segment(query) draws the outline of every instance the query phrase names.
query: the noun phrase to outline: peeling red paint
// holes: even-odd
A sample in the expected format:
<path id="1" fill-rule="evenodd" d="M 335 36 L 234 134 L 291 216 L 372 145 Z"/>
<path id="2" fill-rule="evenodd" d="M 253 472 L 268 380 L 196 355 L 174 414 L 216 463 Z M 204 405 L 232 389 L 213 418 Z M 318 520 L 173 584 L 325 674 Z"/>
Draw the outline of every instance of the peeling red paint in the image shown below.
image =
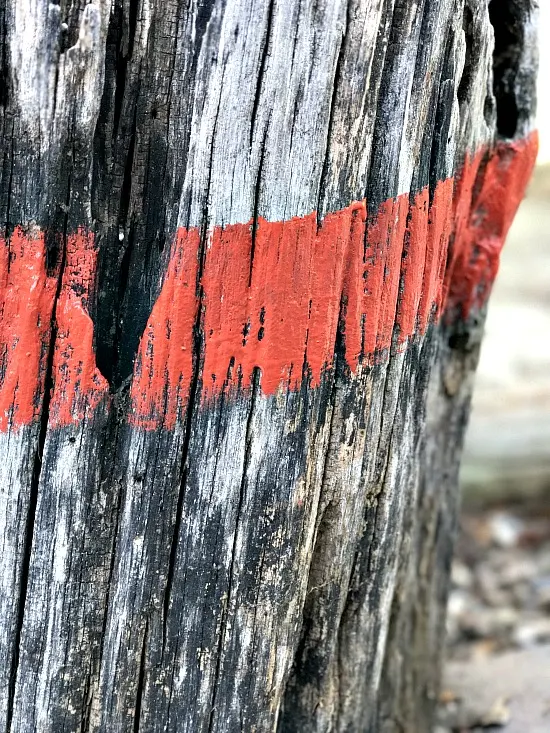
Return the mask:
<path id="1" fill-rule="evenodd" d="M 322 370 L 331 363 L 340 307 L 345 257 L 349 245 L 351 216 L 362 205 L 355 205 L 327 217 L 318 232 L 315 214 L 272 224 L 260 218 L 257 228 L 251 277 L 250 270 L 252 236 L 250 226 L 237 225 L 215 230 L 206 258 L 203 281 L 205 294 L 203 390 L 207 396 L 222 388 L 223 383 L 249 387 L 254 367 L 262 369 L 262 389 L 273 394 L 282 383 L 294 390 L 301 383 L 303 366 L 307 365 L 313 387 L 319 383 Z"/>
<path id="2" fill-rule="evenodd" d="M 38 229 L 25 230 L 18 226 L 8 240 L 0 238 L 0 431 L 5 432 L 31 423 L 40 416 L 50 338 L 52 314 L 57 282 L 57 275 L 49 276 L 46 269 L 46 254 L 44 236 Z"/>
<path id="3" fill-rule="evenodd" d="M 91 413 L 109 392 L 109 385 L 96 367 L 93 346 L 93 323 L 87 311 L 88 303 L 95 281 L 97 251 L 95 247 L 93 234 L 82 229 L 67 238 L 66 259 L 60 292 L 55 311 L 56 335 L 53 363 L 53 390 L 49 414 L 49 424 L 53 427 L 80 422 Z"/>
<path id="4" fill-rule="evenodd" d="M 457 185 L 456 208 L 456 233 L 450 265 L 447 272 L 447 311 L 450 317 L 467 317 L 471 311 L 482 306 L 487 299 L 498 270 L 501 249 L 523 196 L 535 163 L 538 147 L 538 135 L 534 133 L 524 140 L 499 143 L 492 152 L 482 151 L 467 159 Z"/>
<path id="5" fill-rule="evenodd" d="M 161 426 L 172 427 L 181 410 L 187 403 L 193 370 L 194 326 L 198 304 L 196 288 L 198 268 L 198 254 L 200 238 L 198 229 L 187 231 L 181 228 L 175 237 L 170 261 L 161 292 L 154 306 L 142 337 L 136 360 L 130 394 L 132 407 L 130 422 L 152 430 Z"/>
<path id="6" fill-rule="evenodd" d="M 430 204 L 428 187 L 413 196 L 405 195 L 386 201 L 372 218 L 368 216 L 364 202 L 355 203 L 326 217 L 318 229 L 315 214 L 282 222 L 258 221 L 252 267 L 252 224 L 218 227 L 211 233 L 202 276 L 204 314 L 201 323 L 204 341 L 201 376 L 204 398 L 230 387 L 249 388 L 255 366 L 261 370 L 261 390 L 268 395 L 281 388 L 298 389 L 305 375 L 312 387 L 318 385 L 324 369 L 330 369 L 341 308 L 347 364 L 353 372 L 361 360 L 370 365 L 388 356 L 395 328 L 397 349 L 403 349 L 412 336 L 424 332 L 431 319 L 460 304 L 462 318 L 483 303 L 496 273 L 500 248 L 521 199 L 536 157 L 537 142 L 535 133 L 522 142 L 499 144 L 490 156 L 477 201 L 471 202 L 484 152 L 467 160 L 456 187 L 453 178 L 437 184 Z M 150 396 L 145 416 L 136 400 L 132 421 L 149 428 L 173 425 L 189 387 L 181 376 L 190 373 L 191 361 L 182 369 L 162 356 L 150 366 L 144 386 L 138 369 L 134 383 L 138 393 Z M 162 326 L 175 310 L 173 300 L 160 295 L 137 361 L 142 364 L 145 352 L 172 353 L 166 331 Z M 181 260 L 181 245 L 185 242 L 190 278 L 195 277 L 199 243 L 197 233 L 190 247 L 191 232 L 179 231 L 173 258 Z M 452 232 L 456 232 L 448 283 L 443 287 L 448 247 Z M 196 301 L 188 298 L 187 339 L 179 343 L 191 343 L 191 313 L 195 313 Z M 174 281 L 169 273 L 164 287 L 172 291 Z"/>
<path id="7" fill-rule="evenodd" d="M 536 156 L 537 140 L 535 133 L 522 142 L 502 143 L 467 159 L 459 178 L 438 182 L 431 198 L 428 188 L 384 202 L 375 214 L 370 216 L 363 201 L 326 216 L 319 228 L 315 213 L 283 222 L 258 221 L 255 233 L 251 223 L 214 228 L 210 235 L 198 284 L 200 237 L 199 229 L 177 230 L 163 285 L 141 339 L 131 387 L 131 423 L 145 429 L 170 428 L 182 417 L 189 397 L 194 367 L 195 325 L 199 319 L 202 345 L 200 375 L 203 401 L 224 389 L 249 389 L 255 367 L 260 369 L 262 391 L 269 395 L 280 389 L 298 389 L 305 377 L 311 386 L 318 385 L 324 371 L 332 366 L 338 324 L 341 320 L 347 365 L 353 373 L 361 362 L 371 365 L 385 359 L 392 346 L 400 350 L 444 311 L 449 318 L 464 317 L 484 303 L 497 270 L 500 250 L 527 183 Z M 0 430 L 29 423 L 39 414 L 56 279 L 46 273 L 43 236 L 27 236 L 18 228 L 10 239 L 11 263 L 8 268 L 8 245 L 3 241 L 0 277 L 3 284 L 2 304 L 0 381 Z M 108 394 L 108 385 L 95 366 L 92 323 L 86 309 L 95 277 L 95 250 L 92 234 L 81 231 L 69 238 L 62 286 L 55 314 L 57 326 L 54 360 L 54 388 L 50 410 L 50 424 L 56 426 L 82 420 Z"/>
<path id="8" fill-rule="evenodd" d="M 407 221 L 408 196 L 404 195 L 383 203 L 374 217 L 354 221 L 350 239 L 349 265 L 343 290 L 346 301 L 344 317 L 344 336 L 347 364 L 354 372 L 362 358 L 371 364 L 383 357 L 391 347 L 393 332 L 396 316 L 401 268 L 401 258 Z"/>
<path id="9" fill-rule="evenodd" d="M 445 302 L 445 296 L 443 288 L 447 260 L 449 240 L 454 226 L 453 212 L 454 208 L 454 179 L 447 179 L 436 186 L 428 215 L 428 221 L 424 269 L 424 283 L 420 302 L 417 328 L 421 333 L 425 331 L 431 319 L 438 316 Z"/>

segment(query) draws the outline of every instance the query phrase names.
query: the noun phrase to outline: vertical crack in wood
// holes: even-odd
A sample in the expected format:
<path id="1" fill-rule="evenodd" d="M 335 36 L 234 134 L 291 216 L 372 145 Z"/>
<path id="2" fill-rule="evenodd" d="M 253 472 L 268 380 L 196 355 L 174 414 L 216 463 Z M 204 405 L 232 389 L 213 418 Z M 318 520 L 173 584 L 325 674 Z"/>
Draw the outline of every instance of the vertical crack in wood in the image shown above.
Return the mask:
<path id="1" fill-rule="evenodd" d="M 137 12 L 138 0 L 134 0 L 130 4 L 128 22 L 125 22 L 124 13 L 124 8 L 119 5 L 113 8 L 113 12 L 118 14 L 119 18 L 118 23 L 120 34 L 117 46 L 117 57 L 113 111 L 113 128 L 112 137 L 116 140 L 118 133 L 122 112 L 126 89 L 128 66 L 132 57 L 135 35 L 137 28 Z"/>
<path id="2" fill-rule="evenodd" d="M 251 114 L 249 146 L 252 151 L 258 112 L 261 98 L 264 79 L 267 69 L 273 22 L 276 0 L 268 0 L 268 8 L 262 49 Z M 260 154 L 254 191 L 250 257 L 250 264 L 248 286 L 251 286 L 259 214 L 261 190 L 261 181 L 263 169 L 267 138 L 269 130 L 271 116 L 270 114 L 266 123 L 260 148 Z"/>
<path id="3" fill-rule="evenodd" d="M 13 186 L 14 160 L 14 155 L 15 137 L 14 133 L 15 127 L 15 120 L 12 121 L 10 148 L 10 170 L 7 189 L 6 199 L 6 212 L 5 233 L 5 237 L 9 249 L 10 247 L 10 227 L 10 212 Z M 11 257 L 8 256 L 8 273 L 11 262 Z"/>
<path id="4" fill-rule="evenodd" d="M 129 226 L 125 226 L 126 233 L 126 245 L 120 263 L 118 282 L 117 305 L 118 305 L 115 323 L 115 331 L 112 349 L 112 357 L 109 361 L 109 365 L 102 363 L 101 368 L 98 362 L 97 367 L 109 383 L 113 392 L 124 386 L 125 382 L 132 380 L 132 373 L 128 372 L 129 364 L 121 366 L 121 347 L 124 340 L 123 327 L 123 321 L 120 314 L 122 305 L 127 294 L 132 260 L 135 249 L 135 226 L 132 220 Z M 139 342 L 136 342 L 133 352 L 132 367 L 138 348 Z"/>
<path id="5" fill-rule="evenodd" d="M 253 144 L 256 121 L 260 103 L 262 88 L 268 60 L 275 4 L 277 0 L 268 0 L 268 9 L 261 56 L 256 85 L 252 108 L 250 127 L 250 138 L 249 143 L 251 149 Z M 264 138 L 264 146 L 265 144 L 265 136 Z"/>
<path id="6" fill-rule="evenodd" d="M 216 730 L 214 726 L 215 722 L 214 716 L 218 689 L 222 672 L 224 643 L 227 631 L 227 623 L 230 612 L 231 598 L 234 580 L 240 519 L 242 513 L 247 485 L 247 468 L 250 462 L 252 439 L 252 428 L 257 399 L 260 394 L 260 371 L 259 367 L 254 367 L 250 392 L 250 408 L 248 414 L 245 432 L 245 449 L 239 493 L 235 516 L 235 521 L 231 557 L 228 573 L 228 580 L 226 598 L 222 611 L 217 649 L 216 663 L 212 687 L 212 694 L 208 727 L 208 733 L 212 733 Z"/>
<path id="7" fill-rule="evenodd" d="M 137 686 L 133 727 L 133 733 L 139 733 L 141 713 L 143 699 L 145 684 L 146 672 L 148 629 L 148 620 L 146 620 L 145 625 L 143 640 L 138 673 L 138 682 Z"/>
<path id="8" fill-rule="evenodd" d="M 118 546 L 117 542 L 120 522 L 120 511 L 122 499 L 122 493 L 119 486 L 113 493 L 116 499 L 112 512 L 114 519 L 113 523 L 111 553 L 110 553 L 108 574 L 106 579 L 105 598 L 103 606 L 103 614 L 101 626 L 101 632 L 98 655 L 98 659 L 100 663 L 103 657 L 109 615 L 108 611 L 110 607 L 113 579 L 117 556 Z M 123 418 L 122 409 L 114 422 L 115 428 L 115 434 L 111 448 L 113 456 L 117 456 L 119 448 L 119 432 L 118 427 L 122 424 Z M 103 464 L 100 479 L 101 483 L 113 480 L 110 464 L 106 467 Z M 114 404 L 116 410 L 116 402 L 117 396 L 116 394 Z M 105 478 L 103 471 L 107 468 Z M 93 698 L 90 704 L 92 706 Z M 87 727 L 84 733 L 87 733 Z"/>
<path id="9" fill-rule="evenodd" d="M 261 193 L 262 181 L 262 176 L 266 146 L 266 144 L 270 121 L 268 120 L 265 129 L 260 151 L 260 155 L 255 185 L 253 207 L 253 214 L 251 234 L 250 259 L 248 286 L 250 289 L 252 282 L 253 268 L 256 244 Z"/>
<path id="10" fill-rule="evenodd" d="M 57 55 L 54 62 L 55 69 L 54 74 L 54 78 L 52 94 L 53 94 L 52 107 L 52 119 L 56 118 L 58 90 L 60 71 L 60 62 L 61 52 L 60 43 L 58 37 L 55 44 Z"/>
<path id="11" fill-rule="evenodd" d="M 175 41 L 173 57 L 170 64 L 168 90 L 166 104 L 166 133 L 168 138 L 170 129 L 172 106 L 173 88 L 176 66 L 178 43 L 182 14 L 177 13 L 176 18 L 176 22 L 174 36 Z M 163 166 L 162 180 L 165 181 L 168 171 L 169 155 L 167 147 L 165 154 Z M 166 232 L 166 226 L 168 210 L 166 205 L 163 210 L 162 219 L 162 227 L 160 227 L 160 233 Z M 161 237 L 159 241 L 159 251 L 162 252 L 164 248 L 164 241 Z"/>
<path id="12" fill-rule="evenodd" d="M 338 379 L 342 370 L 345 369 L 345 363 L 344 356 L 345 352 L 344 329 L 344 297 L 342 293 L 340 304 L 340 308 L 338 321 L 333 348 L 334 360 L 332 375 L 332 381 L 328 401 L 331 410 L 330 415 L 330 422 L 327 439 L 327 446 L 324 457 L 319 496 L 319 504 L 320 506 L 323 498 L 323 490 L 327 482 L 334 424 L 335 414 L 336 399 L 338 384 Z M 317 527 L 323 516 L 316 518 Z M 315 554 L 315 547 L 312 554 L 312 559 Z M 308 574 L 312 564 L 310 560 L 310 562 Z M 315 543 L 317 546 L 317 537 Z"/>
<path id="13" fill-rule="evenodd" d="M 92 684 L 93 670 L 89 669 L 83 684 L 83 706 L 82 715 L 79 733 L 87 733 L 89 730 L 91 713 L 91 709 L 93 697 Z"/>
<path id="14" fill-rule="evenodd" d="M 111 264 L 113 272 L 109 302 L 109 317 L 104 316 L 104 307 L 100 300 L 92 310 L 91 316 L 94 322 L 94 343 L 97 367 L 115 393 L 127 375 L 120 376 L 120 347 L 123 335 L 121 319 L 122 307 L 127 291 L 131 259 L 135 243 L 133 238 L 134 230 L 127 222 L 130 209 L 133 165 L 135 154 L 137 130 L 137 98 L 131 64 L 135 33 L 137 29 L 137 16 L 134 24 L 127 20 L 121 0 L 116 0 L 111 9 L 106 47 L 113 50 L 105 54 L 104 70 L 105 80 L 98 119 L 93 138 L 94 158 L 91 185 L 92 217 L 103 224 L 106 220 L 116 222 L 118 236 L 112 245 L 113 255 L 108 246 L 100 246 L 98 262 L 98 289 L 100 293 L 105 290 L 104 257 Z M 118 198 L 118 207 L 111 213 L 106 191 L 106 180 L 110 185 L 112 199 Z M 122 240 L 126 246 L 121 254 L 116 251 Z M 100 173 L 96 167 L 101 163 L 105 166 Z M 121 183 L 112 191 L 114 180 Z M 130 6 L 136 6 L 137 13 L 137 1 Z"/>
<path id="15" fill-rule="evenodd" d="M 128 85 L 132 94 L 132 82 L 136 79 L 131 121 L 124 137 L 128 140 L 119 198 L 119 207 L 117 219 L 118 231 L 126 235 L 127 242 L 120 263 L 118 290 L 115 297 L 114 327 L 115 331 L 111 347 L 111 357 L 101 366 L 109 371 L 105 375 L 114 392 L 131 374 L 139 343 L 140 334 L 146 322 L 146 317 L 137 329 L 126 326 L 124 308 L 129 295 L 132 295 L 130 276 L 132 260 L 136 246 L 136 224 L 132 207 L 132 198 L 138 139 L 138 107 L 141 89 L 141 73 L 142 63 L 138 56 L 136 63 L 137 70 L 129 69 L 133 56 L 138 19 L 136 2 L 130 3 L 127 19 L 123 13 L 117 50 L 119 51 L 114 97 L 113 140 L 117 138 Z"/>
<path id="16" fill-rule="evenodd" d="M 465 46 L 465 56 L 462 74 L 457 89 L 457 98 L 460 105 L 467 104 L 474 81 L 475 50 L 474 45 L 475 41 L 474 26 L 473 27 L 474 20 L 473 13 L 468 1 L 466 0 L 463 12 L 462 29 L 464 34 Z"/>
<path id="17" fill-rule="evenodd" d="M 331 151 L 331 140 L 334 123 L 334 117 L 337 105 L 336 103 L 342 77 L 342 69 L 346 48 L 347 34 L 351 24 L 350 14 L 351 10 L 351 0 L 347 0 L 346 9 L 346 21 L 345 26 L 342 32 L 334 74 L 326 134 L 325 150 L 319 183 L 316 208 L 317 214 L 317 229 L 321 227 L 322 220 L 325 213 L 325 204 L 323 200 L 325 196 L 326 188 L 326 183 L 329 170 L 329 162 Z"/>
<path id="18" fill-rule="evenodd" d="M 204 344 L 202 323 L 204 303 L 204 291 L 202 281 L 206 255 L 209 221 L 209 212 L 208 208 L 211 184 L 214 150 L 218 119 L 221 106 L 221 90 L 213 125 L 210 157 L 201 235 L 199 245 L 197 275 L 196 284 L 198 304 L 197 313 L 193 330 L 194 341 L 193 346 L 193 370 L 191 378 L 185 420 L 185 425 L 181 458 L 180 479 L 173 533 L 171 539 L 166 583 L 163 601 L 163 611 L 162 644 L 164 649 L 166 645 L 167 633 L 167 625 L 176 564 L 179 535 L 182 520 L 184 499 L 188 472 L 188 462 L 195 411 L 199 408 L 200 400 L 201 370 Z M 222 89 L 225 70 L 225 65 L 222 72 L 222 82 L 219 89 Z"/>
<path id="19" fill-rule="evenodd" d="M 428 212 L 432 209 L 437 188 L 443 172 L 447 175 L 447 167 L 445 163 L 445 155 L 449 141 L 449 134 L 451 118 L 447 110 L 452 109 L 455 86 L 452 81 L 453 72 L 452 63 L 454 52 L 454 38 L 449 33 L 443 57 L 437 88 L 434 87 L 433 100 L 434 108 L 430 131 L 423 142 L 430 149 L 429 166 L 429 183 Z M 425 262 L 422 285 L 423 289 L 426 281 Z M 467 72 L 463 72 L 463 78 Z"/>
<path id="20" fill-rule="evenodd" d="M 523 50 L 525 32 L 524 23 L 520 22 L 525 12 L 523 6 L 524 0 L 490 0 L 488 7 L 489 18 L 494 32 L 493 73 L 493 93 L 496 100 L 496 122 L 498 134 L 504 138 L 511 139 L 515 137 L 517 131 L 520 115 L 520 111 L 515 87 L 520 68 L 520 61 Z"/>
<path id="21" fill-rule="evenodd" d="M 184 443 L 182 448 L 181 477 L 177 499 L 173 533 L 171 539 L 168 566 L 166 576 L 166 583 L 163 601 L 163 607 L 162 646 L 164 651 L 166 646 L 167 634 L 167 627 L 177 558 L 178 544 L 182 521 L 185 490 L 188 474 L 187 464 L 194 412 L 192 405 L 195 403 L 199 380 L 197 375 L 191 387 L 187 411 Z"/>
<path id="22" fill-rule="evenodd" d="M 132 356 L 121 364 L 121 348 L 124 341 L 124 324 L 120 314 L 128 292 L 130 268 L 135 244 L 135 235 L 133 218 L 128 225 L 132 187 L 132 177 L 137 131 L 137 104 L 135 104 L 130 139 L 120 194 L 120 206 L 118 222 L 119 230 L 127 232 L 127 244 L 120 264 L 117 299 L 117 311 L 115 325 L 115 333 L 112 348 L 112 357 L 109 361 L 108 373 L 103 375 L 111 385 L 114 392 L 131 374 L 139 343 L 138 338 L 127 352 Z M 108 365 L 104 364 L 104 368 Z"/>
<path id="23" fill-rule="evenodd" d="M 40 415 L 40 425 L 29 491 L 29 501 L 25 526 L 24 548 L 22 557 L 17 616 L 17 624 L 14 634 L 14 649 L 11 664 L 6 716 L 6 732 L 10 733 L 12 725 L 20 650 L 30 569 L 34 529 L 42 464 L 42 459 L 48 430 L 49 412 L 53 389 L 53 365 L 57 332 L 56 322 L 57 308 L 61 291 L 66 261 L 69 204 L 71 199 L 71 174 L 68 177 L 62 238 L 62 247 L 51 319 L 50 324 L 50 334 L 44 381 L 42 407 Z"/>
<path id="24" fill-rule="evenodd" d="M 313 301 L 310 297 L 308 304 L 308 310 L 306 331 L 305 335 L 302 368 L 302 379 L 303 383 L 307 383 L 308 373 L 308 346 L 310 333 L 311 321 L 311 314 Z M 333 366 L 335 367 L 335 363 Z"/>
<path id="25" fill-rule="evenodd" d="M 318 556 L 323 554 L 325 542 L 324 534 L 322 530 L 324 518 L 333 506 L 332 497 L 326 497 L 330 463 L 330 459 L 333 454 L 333 434 L 335 425 L 336 407 L 336 401 L 338 389 L 338 375 L 346 367 L 343 359 L 344 349 L 343 327 L 344 321 L 344 300 L 342 295 L 340 303 L 340 311 L 333 349 L 334 360 L 330 390 L 327 400 L 327 414 L 330 410 L 329 425 L 319 489 L 319 498 L 317 503 L 315 520 L 315 533 L 308 563 L 304 568 L 304 573 L 308 576 L 305 585 L 306 591 L 302 600 L 301 621 L 301 626 L 296 635 L 296 641 L 293 656 L 283 688 L 280 696 L 283 715 L 279 715 L 276 729 L 278 733 L 285 733 L 286 719 L 285 711 L 292 709 L 293 688 L 295 679 L 306 666 L 304 660 L 306 654 L 308 636 L 313 626 L 314 620 L 308 613 L 308 596 L 312 587 L 312 572 L 316 564 Z"/>

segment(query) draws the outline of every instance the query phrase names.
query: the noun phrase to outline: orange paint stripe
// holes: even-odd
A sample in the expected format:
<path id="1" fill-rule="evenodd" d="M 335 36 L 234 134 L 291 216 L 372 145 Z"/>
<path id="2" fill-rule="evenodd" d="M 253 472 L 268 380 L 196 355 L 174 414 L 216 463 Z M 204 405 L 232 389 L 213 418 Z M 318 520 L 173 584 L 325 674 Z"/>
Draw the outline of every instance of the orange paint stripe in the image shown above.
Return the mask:
<path id="1" fill-rule="evenodd" d="M 360 363 L 373 364 L 388 356 L 395 330 L 397 349 L 402 349 L 445 310 L 448 318 L 464 317 L 484 303 L 497 270 L 500 250 L 529 178 L 536 157 L 537 139 L 535 132 L 523 141 L 497 145 L 482 169 L 488 150 L 467 158 L 457 182 L 450 178 L 437 184 L 430 204 L 428 189 L 386 201 L 372 217 L 362 201 L 326 216 L 318 229 L 315 213 L 285 222 L 257 222 L 252 266 L 252 223 L 217 227 L 210 233 L 202 274 L 202 311 L 198 314 L 197 282 L 200 239 L 199 229 L 179 229 L 174 239 L 168 271 L 139 345 L 131 389 L 131 423 L 145 429 L 172 428 L 186 409 L 193 372 L 194 326 L 200 314 L 203 348 L 201 363 L 202 400 L 207 400 L 224 389 L 249 389 L 254 368 L 260 368 L 263 393 L 299 388 L 305 377 L 313 388 L 332 365 L 338 322 L 342 319 L 347 365 L 353 373 Z M 51 319 L 57 279 L 46 272 L 43 236 L 16 229 L 9 242 L 0 242 L 1 319 L 0 324 L 0 431 L 30 423 L 39 416 Z M 83 420 L 108 393 L 108 385 L 95 367 L 92 324 L 86 308 L 94 284 L 96 255 L 92 235 L 82 230 L 69 238 L 63 282 L 55 313 L 57 326 L 50 421 L 53 427 Z"/>
<path id="2" fill-rule="evenodd" d="M 30 424 L 39 417 L 47 365 L 47 355 L 50 342 L 50 326 L 56 291 L 57 277 L 47 275 L 44 234 L 38 230 L 26 231 L 17 226 L 8 242 L 0 239 L 0 431 L 6 432 L 11 425 L 17 427 Z"/>
<path id="3" fill-rule="evenodd" d="M 486 300 L 498 271 L 500 253 L 510 227 L 523 197 L 535 163 L 538 150 L 538 136 L 535 132 L 525 140 L 509 144 L 501 143 L 488 155 L 487 151 L 479 151 L 464 167 L 455 199 L 455 215 L 458 221 L 455 240 L 445 286 L 445 295 L 448 313 L 452 316 L 466 317 L 473 309 L 481 307 Z M 482 162 L 486 163 L 480 183 L 476 176 Z"/>
<path id="4" fill-rule="evenodd" d="M 80 229 L 76 234 L 68 237 L 66 249 L 66 261 L 60 293 L 55 312 L 57 329 L 53 365 L 54 386 L 50 405 L 49 422 L 52 427 L 78 422 L 86 418 L 109 393 L 109 385 L 96 367 L 93 345 L 93 323 L 87 311 L 88 301 L 95 285 L 96 263 L 97 252 L 94 245 L 94 235 Z"/>

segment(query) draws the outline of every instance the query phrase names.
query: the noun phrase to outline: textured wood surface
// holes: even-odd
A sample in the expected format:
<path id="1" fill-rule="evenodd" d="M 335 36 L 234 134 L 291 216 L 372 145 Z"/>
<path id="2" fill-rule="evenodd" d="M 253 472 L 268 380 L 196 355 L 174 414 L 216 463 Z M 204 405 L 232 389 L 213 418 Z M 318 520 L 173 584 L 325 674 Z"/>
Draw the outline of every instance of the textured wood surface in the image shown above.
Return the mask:
<path id="1" fill-rule="evenodd" d="M 503 241 L 534 161 L 534 7 L 525 0 L 419 0 L 106 0 L 48 3 L 41 0 L 0 1 L 2 294 L 0 389 L 0 731 L 82 731 L 427 731 L 437 689 L 444 610 L 457 501 L 456 475 L 486 301 Z"/>

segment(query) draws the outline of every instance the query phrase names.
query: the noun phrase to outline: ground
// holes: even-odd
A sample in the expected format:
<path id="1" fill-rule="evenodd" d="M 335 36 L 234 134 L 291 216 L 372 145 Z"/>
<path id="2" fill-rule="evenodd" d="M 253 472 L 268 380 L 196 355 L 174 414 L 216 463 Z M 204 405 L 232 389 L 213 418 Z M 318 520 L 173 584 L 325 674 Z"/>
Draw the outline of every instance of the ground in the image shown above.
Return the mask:
<path id="1" fill-rule="evenodd" d="M 463 514 L 461 532 L 453 569 L 453 588 L 449 603 L 448 660 L 439 719 L 442 731 L 474 730 L 492 725 L 504 726 L 506 733 L 534 733 L 550 731 L 550 505 L 532 501 L 497 507 L 487 511 Z"/>

